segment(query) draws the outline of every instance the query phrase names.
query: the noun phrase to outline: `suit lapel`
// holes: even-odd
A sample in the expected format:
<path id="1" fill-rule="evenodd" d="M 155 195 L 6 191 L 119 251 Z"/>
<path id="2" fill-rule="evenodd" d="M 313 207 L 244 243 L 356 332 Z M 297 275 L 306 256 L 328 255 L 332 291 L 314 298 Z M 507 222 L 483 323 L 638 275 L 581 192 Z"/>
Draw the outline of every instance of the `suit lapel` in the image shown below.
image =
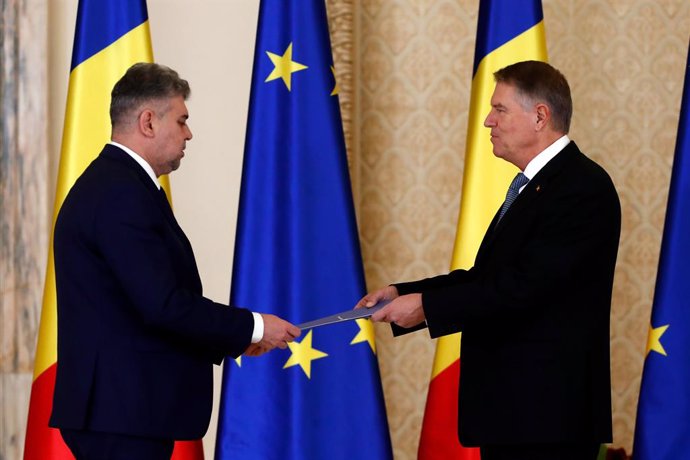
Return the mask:
<path id="1" fill-rule="evenodd" d="M 142 183 L 151 196 L 153 200 L 160 209 L 163 214 L 175 233 L 184 243 L 187 247 L 189 251 L 192 251 L 191 244 L 178 223 L 167 199 L 164 199 L 159 190 L 144 169 L 128 154 L 118 147 L 107 143 L 100 155 L 102 155 L 116 161 L 126 167 L 133 172 Z"/>
<path id="2" fill-rule="evenodd" d="M 478 251 L 477 258 L 499 237 L 504 230 L 520 220 L 521 212 L 530 206 L 536 200 L 545 193 L 548 193 L 550 185 L 554 179 L 566 166 L 569 161 L 580 152 L 575 143 L 572 141 L 550 161 L 531 179 L 506 212 L 502 219 L 498 222 L 498 215 L 501 209 L 496 213 L 482 242 Z"/>

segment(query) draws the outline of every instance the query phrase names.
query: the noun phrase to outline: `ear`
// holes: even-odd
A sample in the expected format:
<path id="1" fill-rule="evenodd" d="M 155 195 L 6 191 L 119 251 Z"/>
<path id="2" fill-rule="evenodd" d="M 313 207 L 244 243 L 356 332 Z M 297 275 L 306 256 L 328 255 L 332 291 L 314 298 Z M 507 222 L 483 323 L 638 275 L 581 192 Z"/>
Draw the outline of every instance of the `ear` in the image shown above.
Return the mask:
<path id="1" fill-rule="evenodd" d="M 145 109 L 139 114 L 138 121 L 138 128 L 141 133 L 146 137 L 154 137 L 154 129 L 153 125 L 155 114 L 151 109 Z"/>
<path id="2" fill-rule="evenodd" d="M 535 106 L 536 120 L 535 130 L 542 130 L 548 123 L 550 119 L 551 115 L 550 108 L 546 104 L 540 103 Z"/>

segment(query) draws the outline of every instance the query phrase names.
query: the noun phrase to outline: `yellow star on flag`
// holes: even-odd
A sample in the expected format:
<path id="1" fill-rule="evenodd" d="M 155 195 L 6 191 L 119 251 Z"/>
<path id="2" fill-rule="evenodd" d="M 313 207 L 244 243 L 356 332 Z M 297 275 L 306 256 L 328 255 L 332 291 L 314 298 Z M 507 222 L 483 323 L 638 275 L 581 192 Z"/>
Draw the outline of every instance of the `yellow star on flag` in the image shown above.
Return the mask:
<path id="1" fill-rule="evenodd" d="M 234 360 L 238 366 L 239 367 L 241 367 L 241 360 L 242 356 L 238 356 L 238 357 L 234 359 Z"/>
<path id="2" fill-rule="evenodd" d="M 339 87 L 337 83 L 337 79 L 335 74 L 335 70 L 334 66 L 332 66 L 330 67 L 333 74 L 334 80 L 334 87 L 330 95 L 333 96 L 339 94 Z"/>
<path id="3" fill-rule="evenodd" d="M 360 329 L 360 330 L 350 343 L 352 345 L 364 342 L 368 342 L 374 354 L 376 354 L 375 333 L 373 324 L 370 320 L 366 319 L 356 319 L 356 322 Z"/>
<path id="4" fill-rule="evenodd" d="M 665 333 L 669 326 L 670 325 L 666 325 L 655 328 L 652 328 L 651 323 L 650 325 L 648 334 L 648 338 L 646 356 L 651 352 L 649 351 L 654 351 L 663 355 L 668 356 L 660 341 L 661 336 Z"/>
<path id="5" fill-rule="evenodd" d="M 299 364 L 308 378 L 310 378 L 311 368 L 311 363 L 313 360 L 322 358 L 328 356 L 328 355 L 312 347 L 312 330 L 310 330 L 302 341 L 301 343 L 295 341 L 293 342 L 288 342 L 288 346 L 292 354 L 284 366 L 283 369 Z"/>
<path id="6" fill-rule="evenodd" d="M 266 79 L 265 83 L 276 79 L 281 78 L 290 92 L 291 88 L 291 77 L 292 73 L 302 70 L 307 69 L 308 67 L 292 60 L 292 42 L 291 42 L 282 56 L 266 51 L 267 54 L 275 67 Z"/>

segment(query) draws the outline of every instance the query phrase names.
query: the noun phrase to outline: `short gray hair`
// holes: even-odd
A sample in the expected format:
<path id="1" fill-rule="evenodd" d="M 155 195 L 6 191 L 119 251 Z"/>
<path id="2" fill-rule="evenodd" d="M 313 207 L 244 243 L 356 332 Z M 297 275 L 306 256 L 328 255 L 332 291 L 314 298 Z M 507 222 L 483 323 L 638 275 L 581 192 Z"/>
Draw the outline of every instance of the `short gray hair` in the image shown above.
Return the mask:
<path id="1" fill-rule="evenodd" d="M 563 133 L 569 132 L 573 109 L 571 94 L 567 80 L 561 72 L 547 63 L 538 61 L 523 61 L 505 67 L 495 72 L 494 76 L 497 83 L 505 83 L 515 87 L 519 95 L 534 103 L 539 102 L 546 104 L 551 110 L 551 120 L 553 129 Z"/>
<path id="2" fill-rule="evenodd" d="M 179 96 L 186 100 L 189 96 L 191 91 L 187 81 L 179 77 L 178 73 L 166 66 L 154 63 L 137 63 L 130 67 L 115 85 L 111 93 L 110 115 L 112 127 L 116 127 L 126 122 L 126 117 L 134 110 L 138 108 L 145 102 L 153 100 L 161 100 Z"/>

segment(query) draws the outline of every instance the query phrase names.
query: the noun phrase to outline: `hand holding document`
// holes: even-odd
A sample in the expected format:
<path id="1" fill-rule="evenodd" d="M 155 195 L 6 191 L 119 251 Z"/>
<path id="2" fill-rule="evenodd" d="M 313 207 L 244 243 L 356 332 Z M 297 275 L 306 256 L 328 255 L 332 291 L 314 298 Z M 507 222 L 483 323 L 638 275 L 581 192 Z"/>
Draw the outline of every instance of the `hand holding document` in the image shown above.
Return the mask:
<path id="1" fill-rule="evenodd" d="M 378 306 L 380 302 L 386 300 L 387 307 L 378 309 L 372 313 L 372 321 L 379 322 L 394 323 L 398 326 L 405 328 L 411 328 L 425 322 L 425 316 L 422 303 L 422 293 L 412 293 L 400 296 L 395 285 L 390 285 L 366 294 L 356 305 L 354 309 L 363 309 L 374 304 L 373 308 Z"/>
<path id="2" fill-rule="evenodd" d="M 364 307 L 345 311 L 332 315 L 324 317 L 297 325 L 298 328 L 303 329 L 308 329 L 330 324 L 364 318 L 368 318 L 375 313 L 387 305 L 392 300 L 381 300 L 375 306 L 368 308 Z"/>

